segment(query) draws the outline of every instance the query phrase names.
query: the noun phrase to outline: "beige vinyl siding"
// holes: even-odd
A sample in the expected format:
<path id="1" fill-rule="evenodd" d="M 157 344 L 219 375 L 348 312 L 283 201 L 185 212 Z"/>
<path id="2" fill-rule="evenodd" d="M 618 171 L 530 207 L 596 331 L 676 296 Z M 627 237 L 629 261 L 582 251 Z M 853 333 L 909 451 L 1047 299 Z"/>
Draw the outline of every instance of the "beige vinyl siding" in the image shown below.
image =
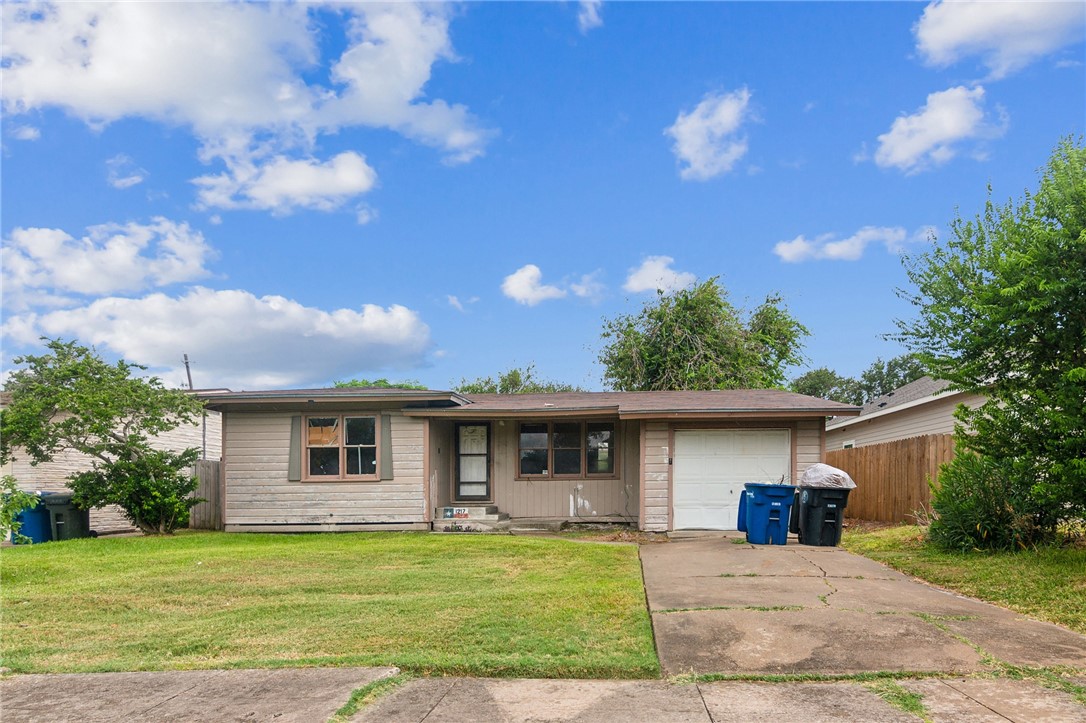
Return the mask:
<path id="1" fill-rule="evenodd" d="M 630 464 L 630 457 L 637 458 L 637 423 L 616 422 L 616 435 L 621 460 L 618 479 L 589 478 L 585 479 L 544 479 L 516 480 L 518 456 L 518 421 L 500 421 L 492 423 L 493 444 L 492 455 L 492 488 L 493 502 L 500 511 L 514 518 L 538 518 L 587 519 L 618 516 L 635 520 L 638 513 L 638 489 L 637 464 Z"/>
<path id="2" fill-rule="evenodd" d="M 933 434 L 951 434 L 955 431 L 953 414 L 958 405 L 963 403 L 975 409 L 986 401 L 984 396 L 960 394 L 949 394 L 923 404 L 878 416 L 868 420 L 861 416 L 848 426 L 838 429 L 828 429 L 826 435 L 827 450 L 842 449 L 845 443 L 852 441 L 856 447 Z"/>
<path id="3" fill-rule="evenodd" d="M 804 471 L 812 465 L 823 461 L 824 455 L 822 438 L 823 420 L 801 420 L 796 423 L 794 453 L 795 475 L 790 484 L 797 484 Z"/>
<path id="4" fill-rule="evenodd" d="M 226 493 L 226 526 L 254 525 L 279 526 L 306 524 L 343 525 L 381 523 L 418 523 L 424 521 L 425 509 L 423 469 L 424 446 L 423 421 L 391 413 L 391 440 L 394 478 L 390 480 L 354 482 L 293 482 L 288 480 L 291 418 L 297 414 L 288 412 L 250 413 L 227 413 L 225 467 Z"/>
<path id="5" fill-rule="evenodd" d="M 670 480 L 669 453 L 670 428 L 667 422 L 643 422 L 643 431 L 644 446 L 642 458 L 644 462 L 641 477 L 641 483 L 644 488 L 644 504 L 640 528 L 647 531 L 665 531 L 669 528 L 670 510 Z"/>
<path id="6" fill-rule="evenodd" d="M 90 469 L 91 458 L 71 450 L 61 450 L 51 462 L 32 465 L 26 455 L 16 451 L 15 459 L 5 464 L 2 473 L 14 475 L 20 488 L 27 491 L 60 492 L 67 490 L 67 478 L 73 474 Z M 202 449 L 203 432 L 200 421 L 193 425 L 183 425 L 150 440 L 154 448 L 179 452 L 191 447 Z M 131 531 L 135 529 L 118 506 L 111 505 L 90 510 L 90 529 L 101 534 Z M 217 461 L 221 455 L 221 414 L 208 411 L 206 419 L 206 458 Z"/>
<path id="7" fill-rule="evenodd" d="M 452 467 L 454 459 L 453 450 L 455 443 L 453 432 L 454 427 L 452 421 L 433 419 L 430 423 L 430 483 L 431 505 L 434 509 L 451 505 L 452 489 Z"/>

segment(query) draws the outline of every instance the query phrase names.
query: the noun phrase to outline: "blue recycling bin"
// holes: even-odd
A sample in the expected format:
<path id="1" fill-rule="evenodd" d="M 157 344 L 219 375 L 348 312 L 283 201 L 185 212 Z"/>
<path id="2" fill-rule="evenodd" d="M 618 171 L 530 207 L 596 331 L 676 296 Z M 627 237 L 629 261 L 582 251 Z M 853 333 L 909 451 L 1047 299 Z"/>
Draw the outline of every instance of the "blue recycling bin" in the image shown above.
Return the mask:
<path id="1" fill-rule="evenodd" d="M 52 528 L 49 510 L 42 502 L 41 495 L 36 506 L 24 509 L 16 515 L 15 519 L 21 523 L 19 533 L 29 538 L 31 544 L 37 544 L 52 541 Z"/>
<path id="2" fill-rule="evenodd" d="M 746 499 L 747 495 L 745 489 L 740 495 L 738 510 L 737 529 L 738 531 L 747 532 L 746 515 Z"/>
<path id="3" fill-rule="evenodd" d="M 744 495 L 744 510 L 746 514 L 746 540 L 753 544 L 770 544 L 785 545 L 787 541 L 790 511 L 795 499 L 796 486 L 788 485 L 757 483 L 746 483 Z"/>

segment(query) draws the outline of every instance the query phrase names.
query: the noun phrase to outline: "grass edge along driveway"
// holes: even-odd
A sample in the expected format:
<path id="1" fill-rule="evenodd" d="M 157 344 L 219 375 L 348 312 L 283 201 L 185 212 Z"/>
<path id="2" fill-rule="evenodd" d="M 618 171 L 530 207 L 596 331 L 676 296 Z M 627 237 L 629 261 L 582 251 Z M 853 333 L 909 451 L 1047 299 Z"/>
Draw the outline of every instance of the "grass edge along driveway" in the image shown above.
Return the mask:
<path id="1" fill-rule="evenodd" d="M 444 536 L 421 533 L 344 533 L 289 535 L 182 532 L 175 536 L 90 539 L 2 549 L 0 569 L 3 665 L 18 673 L 40 673 L 302 666 L 395 666 L 414 674 L 567 678 L 647 678 L 659 676 L 636 545 L 603 545 L 503 536 Z"/>
<path id="2" fill-rule="evenodd" d="M 1086 635 L 1086 546 L 1055 546 L 1015 551 L 992 552 L 980 551 L 965 553 L 945 552 L 923 543 L 923 528 L 913 525 L 900 525 L 864 532 L 846 531 L 840 543 L 844 548 L 941 587 L 1004 607 L 1035 618 L 1060 625 Z"/>

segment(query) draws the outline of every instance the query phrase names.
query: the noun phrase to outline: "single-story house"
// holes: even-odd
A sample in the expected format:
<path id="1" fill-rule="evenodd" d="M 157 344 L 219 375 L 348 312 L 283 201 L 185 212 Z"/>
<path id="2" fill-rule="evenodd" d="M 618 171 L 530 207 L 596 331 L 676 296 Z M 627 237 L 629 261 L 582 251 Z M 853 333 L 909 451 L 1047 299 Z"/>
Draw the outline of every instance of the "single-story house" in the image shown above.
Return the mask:
<path id="1" fill-rule="evenodd" d="M 14 476 L 21 490 L 54 493 L 68 491 L 68 479 L 72 474 L 90 469 L 91 459 L 80 453 L 66 448 L 57 453 L 52 461 L 34 465 L 26 454 L 16 450 L 15 456 L 0 468 L 0 474 Z M 179 452 L 189 448 L 201 449 L 201 459 L 216 460 L 220 459 L 222 437 L 220 413 L 210 410 L 195 423 L 183 425 L 157 436 L 150 441 L 154 448 Z M 99 534 L 107 534 L 131 531 L 135 529 L 119 507 L 111 505 L 90 510 L 90 529 Z M 10 393 L 4 391 L 0 396 L 0 408 L 5 408 L 10 402 Z M 217 393 L 223 390 L 198 390 L 202 398 Z"/>
<path id="2" fill-rule="evenodd" d="M 449 529 L 502 519 L 628 521 L 644 530 L 735 529 L 740 492 L 747 481 L 790 482 L 824 457 L 826 417 L 858 414 L 857 407 L 777 390 L 563 393 L 519 395 L 471 395 L 442 391 L 403 389 L 335 388 L 221 393 L 206 397 L 209 409 L 222 413 L 223 522 L 228 531 Z"/>
<path id="3" fill-rule="evenodd" d="M 953 433 L 955 421 L 953 414 L 960 403 L 974 409 L 985 403 L 986 397 L 948 389 L 950 382 L 925 376 L 864 404 L 857 416 L 831 418 L 826 427 L 826 449 L 830 451 L 864 446 L 920 436 Z"/>

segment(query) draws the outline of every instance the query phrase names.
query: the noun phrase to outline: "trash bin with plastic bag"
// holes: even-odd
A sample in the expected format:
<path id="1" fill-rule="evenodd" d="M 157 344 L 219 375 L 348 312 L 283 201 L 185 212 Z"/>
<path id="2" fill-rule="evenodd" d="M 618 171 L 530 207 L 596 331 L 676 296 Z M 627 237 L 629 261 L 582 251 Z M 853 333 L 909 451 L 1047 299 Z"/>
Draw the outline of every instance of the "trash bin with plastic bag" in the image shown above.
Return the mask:
<path id="1" fill-rule="evenodd" d="M 790 524 L 791 531 L 797 533 L 801 544 L 816 546 L 837 546 L 840 541 L 845 510 L 850 491 L 857 486 L 847 472 L 826 464 L 818 463 L 808 468 L 803 474 L 799 482 L 796 502 Z"/>

